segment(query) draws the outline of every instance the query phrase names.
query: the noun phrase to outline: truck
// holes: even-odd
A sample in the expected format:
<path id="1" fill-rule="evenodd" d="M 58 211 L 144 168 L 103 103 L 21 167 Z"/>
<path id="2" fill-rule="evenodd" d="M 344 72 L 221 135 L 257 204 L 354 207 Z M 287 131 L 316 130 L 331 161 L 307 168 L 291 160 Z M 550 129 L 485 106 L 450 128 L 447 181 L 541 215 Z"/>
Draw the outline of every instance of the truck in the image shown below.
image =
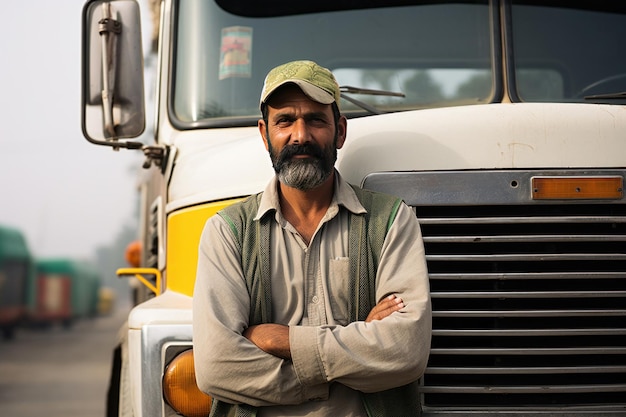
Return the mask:
<path id="1" fill-rule="evenodd" d="M 63 257 L 43 258 L 35 260 L 36 270 L 36 303 L 29 320 L 32 324 L 40 326 L 49 326 L 55 324 L 60 324 L 66 328 L 71 328 L 76 321 L 97 316 L 101 281 L 100 275 L 96 268 L 88 262 L 76 259 Z"/>
<path id="2" fill-rule="evenodd" d="M 24 235 L 20 229 L 6 225 L 0 225 L 0 331 L 3 338 L 7 340 L 13 339 L 18 328 L 25 323 L 31 310 L 33 299 L 33 285 L 34 269 L 33 258 Z"/>
<path id="3" fill-rule="evenodd" d="M 140 192 L 141 267 L 126 269 L 119 274 L 135 276 L 146 285 L 145 296 L 130 312 L 113 363 L 108 415 L 142 417 L 207 415 L 211 399 L 197 389 L 193 375 L 192 303 L 198 243 L 205 220 L 222 208 L 261 190 L 274 173 L 258 132 L 259 98 L 265 74 L 274 66 L 297 59 L 310 59 L 332 70 L 342 89 L 341 112 L 348 117 L 348 136 L 335 167 L 352 184 L 397 195 L 413 208 L 422 228 L 429 272 L 433 313 L 432 347 L 419 393 L 423 417 L 502 416 L 513 417 L 626 416 L 626 201 L 623 194 L 626 171 L 626 57 L 619 46 L 626 37 L 626 3 L 613 1 L 515 0 L 368 0 L 319 0 L 314 2 L 229 0 L 164 0 L 152 5 L 157 11 L 157 54 L 144 55 L 139 4 L 132 0 L 92 0 L 83 8 L 82 129 L 88 141 L 111 149 L 143 152 L 145 159 Z M 153 119 L 146 135 L 146 103 L 151 103 Z M 154 82 L 146 90 L 144 76 Z"/>

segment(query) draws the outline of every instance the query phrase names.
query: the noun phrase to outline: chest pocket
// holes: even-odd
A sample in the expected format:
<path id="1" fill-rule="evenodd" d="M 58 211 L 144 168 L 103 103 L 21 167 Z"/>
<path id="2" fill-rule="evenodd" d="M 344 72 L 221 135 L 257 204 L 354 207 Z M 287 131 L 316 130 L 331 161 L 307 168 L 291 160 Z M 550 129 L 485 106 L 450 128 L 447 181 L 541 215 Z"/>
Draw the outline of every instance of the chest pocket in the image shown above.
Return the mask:
<path id="1" fill-rule="evenodd" d="M 329 263 L 329 275 L 327 283 L 330 303 L 332 314 L 336 324 L 344 326 L 349 323 L 349 298 L 350 296 L 348 283 L 350 278 L 350 262 L 348 257 L 342 257 L 331 259 Z"/>

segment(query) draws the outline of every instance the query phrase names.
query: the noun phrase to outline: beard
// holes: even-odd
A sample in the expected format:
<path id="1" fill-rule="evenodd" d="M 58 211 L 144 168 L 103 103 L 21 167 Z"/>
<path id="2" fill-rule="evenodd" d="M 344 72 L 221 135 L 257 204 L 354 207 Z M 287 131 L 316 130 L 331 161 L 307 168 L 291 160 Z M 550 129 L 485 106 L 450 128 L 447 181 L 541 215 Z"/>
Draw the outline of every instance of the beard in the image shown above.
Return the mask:
<path id="1" fill-rule="evenodd" d="M 271 145 L 271 141 L 269 141 L 269 151 L 273 166 L 280 182 L 290 187 L 303 191 L 310 190 L 319 186 L 328 179 L 333 171 L 337 156 L 336 137 L 332 144 L 323 148 L 313 143 L 287 145 L 277 154 Z M 309 158 L 292 158 L 297 155 L 307 155 Z"/>

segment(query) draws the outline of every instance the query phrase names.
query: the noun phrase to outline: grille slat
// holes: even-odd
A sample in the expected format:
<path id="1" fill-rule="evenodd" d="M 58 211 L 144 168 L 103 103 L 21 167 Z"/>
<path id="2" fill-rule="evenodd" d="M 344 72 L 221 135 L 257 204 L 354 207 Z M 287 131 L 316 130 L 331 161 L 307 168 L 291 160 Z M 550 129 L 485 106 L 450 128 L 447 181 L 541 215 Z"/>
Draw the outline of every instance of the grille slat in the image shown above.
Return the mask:
<path id="1" fill-rule="evenodd" d="M 520 235 L 498 236 L 490 236 L 484 235 L 482 236 L 450 236 L 424 237 L 424 243 L 470 243 L 474 242 L 493 243 L 538 242 L 606 242 L 610 241 L 615 242 L 626 242 L 626 235 L 620 235 L 616 236 L 610 235 L 538 235 L 528 236 Z"/>
<path id="2" fill-rule="evenodd" d="M 431 281 L 436 280 L 500 280 L 556 280 L 568 279 L 566 280 L 579 279 L 622 279 L 626 280 L 626 272 L 565 272 L 551 273 L 547 272 L 529 273 L 519 273 L 515 272 L 509 273 L 460 273 L 450 274 L 429 272 L 429 278 Z"/>
<path id="3" fill-rule="evenodd" d="M 569 374 L 592 373 L 621 373 L 626 372 L 626 366 L 609 366 L 595 367 L 578 366 L 576 367 L 497 367 L 470 367 L 463 368 L 463 373 L 467 375 L 485 375 L 508 374 L 528 375 L 555 374 Z M 458 374 L 459 370 L 455 367 L 430 367 L 426 369 L 426 374 Z"/>
<path id="4" fill-rule="evenodd" d="M 469 216 L 461 217 L 436 217 L 420 218 L 421 225 L 450 225 L 469 224 L 478 225 L 501 224 L 553 224 L 582 223 L 588 224 L 591 223 L 626 223 L 626 216 L 565 216 L 534 216 L 530 217 L 526 216 L 506 217 L 508 216 L 486 217 Z"/>
<path id="5" fill-rule="evenodd" d="M 436 262 L 496 262 L 500 261 L 523 262 L 556 261 L 580 261 L 615 260 L 626 261 L 626 254 L 614 253 L 604 253 L 600 254 L 592 253 L 544 253 L 540 254 L 464 254 L 426 255 L 427 261 Z"/>
<path id="6" fill-rule="evenodd" d="M 609 316 L 626 317 L 626 310 L 621 309 L 619 310 L 565 310 L 528 310 L 456 310 L 458 311 L 450 310 L 443 311 L 433 310 L 433 317 L 459 317 L 463 318 L 480 317 L 602 317 Z"/>
<path id="7" fill-rule="evenodd" d="M 501 394 L 523 394 L 534 393 L 538 394 L 553 393 L 606 393 L 611 392 L 620 393 L 626 391 L 626 384 L 599 384 L 597 385 L 568 385 L 534 386 L 530 385 L 526 386 L 457 386 L 435 387 L 423 387 L 422 390 L 425 393 L 478 393 Z"/>
<path id="8" fill-rule="evenodd" d="M 481 349 L 477 348 L 435 348 L 431 349 L 431 354 L 440 355 L 531 355 L 622 355 L 626 354 L 626 347 L 601 347 L 597 348 L 488 348 Z M 462 375 L 463 366 L 456 369 Z"/>
<path id="9" fill-rule="evenodd" d="M 495 298 L 499 299 L 512 298 L 587 298 L 610 297 L 626 297 L 626 291 L 539 291 L 527 292 L 519 291 L 515 292 L 511 291 L 505 291 L 473 292 L 469 291 L 465 292 L 431 292 L 431 298 Z"/>
<path id="10" fill-rule="evenodd" d="M 567 329 L 557 329 L 551 328 L 549 329 L 459 329 L 433 329 L 432 336 L 469 336 L 473 337 L 478 336 L 490 337 L 499 336 L 516 336 L 520 337 L 539 336 L 586 336 L 611 335 L 622 335 L 626 334 L 626 330 L 622 328 L 589 328 Z"/>

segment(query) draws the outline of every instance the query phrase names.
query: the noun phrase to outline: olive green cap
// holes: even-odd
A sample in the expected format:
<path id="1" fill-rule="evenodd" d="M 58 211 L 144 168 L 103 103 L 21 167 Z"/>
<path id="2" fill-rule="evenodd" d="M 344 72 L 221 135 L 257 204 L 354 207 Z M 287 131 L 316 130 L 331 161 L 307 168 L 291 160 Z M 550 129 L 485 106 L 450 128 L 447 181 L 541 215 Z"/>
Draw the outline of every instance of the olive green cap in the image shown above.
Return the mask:
<path id="1" fill-rule="evenodd" d="M 312 61 L 301 60 L 283 64 L 271 70 L 266 76 L 261 97 L 261 104 L 266 103 L 271 94 L 275 92 L 278 88 L 286 84 L 291 83 L 295 84 L 311 99 L 322 104 L 331 104 L 333 101 L 339 103 L 340 95 L 339 85 L 331 71 L 319 65 Z"/>

